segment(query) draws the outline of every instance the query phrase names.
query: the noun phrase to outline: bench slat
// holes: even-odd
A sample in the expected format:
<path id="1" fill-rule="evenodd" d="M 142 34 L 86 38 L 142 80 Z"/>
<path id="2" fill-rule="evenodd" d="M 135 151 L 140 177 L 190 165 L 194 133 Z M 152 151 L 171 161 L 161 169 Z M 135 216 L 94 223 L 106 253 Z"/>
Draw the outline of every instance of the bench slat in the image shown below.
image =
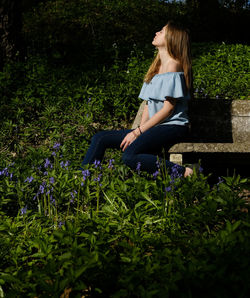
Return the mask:
<path id="1" fill-rule="evenodd" d="M 180 144 L 176 144 L 170 148 L 169 153 L 204 153 L 214 153 L 218 152 L 239 153 L 246 153 L 250 152 L 250 143 L 178 143 Z"/>

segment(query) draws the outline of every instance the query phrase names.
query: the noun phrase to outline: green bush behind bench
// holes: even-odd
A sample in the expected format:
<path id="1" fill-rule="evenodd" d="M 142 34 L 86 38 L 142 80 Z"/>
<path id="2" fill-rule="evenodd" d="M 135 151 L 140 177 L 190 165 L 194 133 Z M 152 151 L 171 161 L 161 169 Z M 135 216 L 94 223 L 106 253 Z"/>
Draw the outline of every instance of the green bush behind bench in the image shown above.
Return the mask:
<path id="1" fill-rule="evenodd" d="M 194 84 L 195 97 L 219 98 L 232 99 L 249 99 L 250 90 L 249 89 L 250 83 L 249 79 L 250 47 L 245 45 L 237 44 L 233 45 L 219 44 L 214 44 L 196 44 L 193 50 L 195 56 L 198 54 L 200 49 L 204 49 L 202 53 L 193 60 Z"/>

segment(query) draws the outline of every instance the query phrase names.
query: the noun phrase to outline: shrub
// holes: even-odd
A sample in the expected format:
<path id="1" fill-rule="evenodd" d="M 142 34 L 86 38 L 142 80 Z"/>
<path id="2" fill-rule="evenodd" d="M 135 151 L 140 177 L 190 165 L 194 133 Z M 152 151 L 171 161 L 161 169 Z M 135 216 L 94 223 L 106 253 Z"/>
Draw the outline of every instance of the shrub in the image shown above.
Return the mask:
<path id="1" fill-rule="evenodd" d="M 226 99 L 249 99 L 249 67 L 248 62 L 250 55 L 250 50 L 249 46 L 239 44 L 229 45 L 223 44 L 200 44 L 196 45 L 202 50 L 202 54 L 195 58 L 193 62 L 194 82 L 195 97 L 225 98 Z"/>

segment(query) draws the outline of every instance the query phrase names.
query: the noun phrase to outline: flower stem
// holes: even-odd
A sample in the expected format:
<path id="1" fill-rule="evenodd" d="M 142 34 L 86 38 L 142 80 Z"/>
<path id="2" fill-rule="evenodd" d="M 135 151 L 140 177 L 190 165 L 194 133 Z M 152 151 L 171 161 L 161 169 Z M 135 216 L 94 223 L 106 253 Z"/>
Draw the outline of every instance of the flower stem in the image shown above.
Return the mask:
<path id="1" fill-rule="evenodd" d="M 78 189 L 78 193 L 77 196 L 78 194 L 77 199 L 77 222 L 78 220 L 79 207 L 80 201 L 79 203 L 80 199 L 80 194 L 81 184 L 79 183 Z"/>
<path id="2" fill-rule="evenodd" d="M 47 198 L 45 193 L 44 195 L 44 215 L 46 215 L 47 209 Z"/>

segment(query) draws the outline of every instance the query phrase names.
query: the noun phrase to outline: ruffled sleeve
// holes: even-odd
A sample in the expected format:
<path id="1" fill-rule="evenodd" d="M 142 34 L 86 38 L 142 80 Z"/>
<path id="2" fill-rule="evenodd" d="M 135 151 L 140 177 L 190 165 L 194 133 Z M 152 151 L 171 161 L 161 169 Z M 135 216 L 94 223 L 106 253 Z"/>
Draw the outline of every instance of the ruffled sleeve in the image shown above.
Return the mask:
<path id="1" fill-rule="evenodd" d="M 168 97 L 177 98 L 182 98 L 186 96 L 186 88 L 184 74 L 183 72 L 167 72 L 169 73 L 159 74 L 154 76 L 150 83 L 144 83 L 140 92 L 139 97 L 140 98 L 144 100 L 152 100 L 150 99 L 156 100 L 165 101 L 167 96 Z"/>

